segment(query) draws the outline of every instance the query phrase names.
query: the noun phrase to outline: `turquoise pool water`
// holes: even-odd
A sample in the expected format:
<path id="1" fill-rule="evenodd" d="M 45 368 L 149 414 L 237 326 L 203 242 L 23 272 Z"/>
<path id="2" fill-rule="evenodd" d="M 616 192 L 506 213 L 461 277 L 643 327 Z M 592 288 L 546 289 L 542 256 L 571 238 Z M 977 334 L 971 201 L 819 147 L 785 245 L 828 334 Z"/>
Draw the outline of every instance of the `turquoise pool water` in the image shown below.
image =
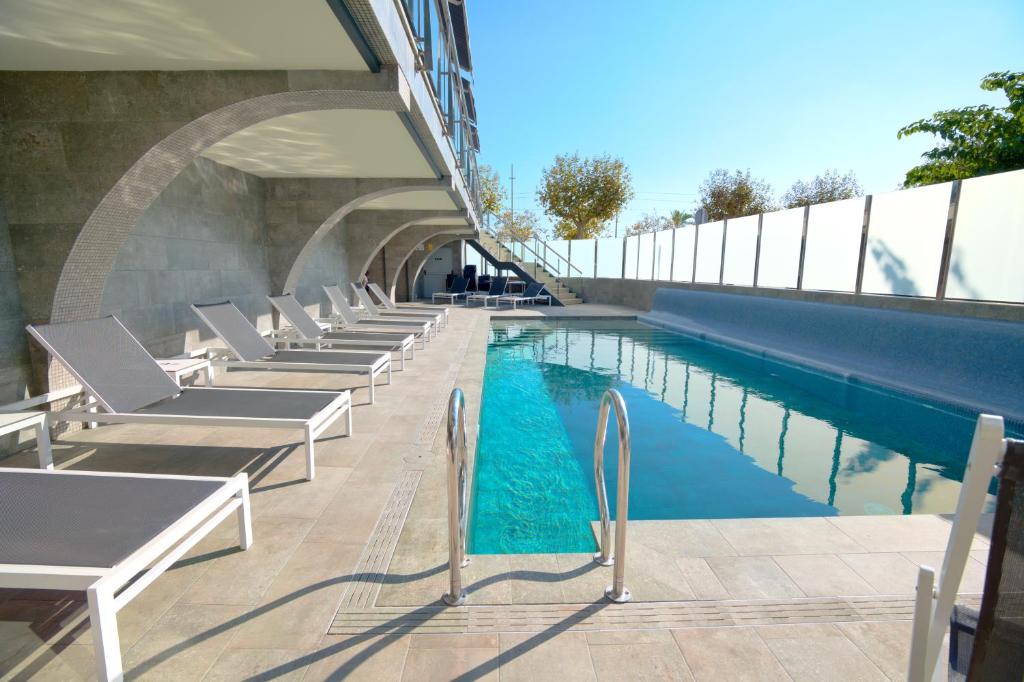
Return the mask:
<path id="1" fill-rule="evenodd" d="M 594 436 L 599 401 L 606 388 L 617 388 L 625 397 L 631 422 L 633 455 L 630 497 L 630 519 L 690 519 L 878 514 L 943 513 L 954 511 L 974 425 L 974 416 L 873 387 L 846 383 L 821 374 L 763 360 L 630 321 L 493 321 L 489 344 L 474 475 L 469 542 L 471 553 L 581 552 L 595 549 L 590 523 L 598 517 L 592 470 Z M 616 440 L 611 419 L 605 459 L 611 507 L 615 508 Z"/>

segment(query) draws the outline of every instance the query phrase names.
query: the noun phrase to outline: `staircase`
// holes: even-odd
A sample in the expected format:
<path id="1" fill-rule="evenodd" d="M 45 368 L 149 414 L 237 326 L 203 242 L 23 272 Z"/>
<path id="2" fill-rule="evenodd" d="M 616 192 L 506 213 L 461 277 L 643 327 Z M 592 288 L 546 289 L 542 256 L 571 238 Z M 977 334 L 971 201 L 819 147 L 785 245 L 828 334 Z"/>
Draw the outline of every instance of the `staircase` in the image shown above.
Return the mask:
<path id="1" fill-rule="evenodd" d="M 549 263 L 526 251 L 526 257 L 535 260 L 523 260 L 516 255 L 507 247 L 487 232 L 481 231 L 476 242 L 482 249 L 481 253 L 485 256 L 489 255 L 488 261 L 499 268 L 513 271 L 522 278 L 528 281 L 536 281 L 545 285 L 545 292 L 553 296 L 555 302 L 564 306 L 576 305 L 583 302 L 578 296 L 562 282 L 558 276 L 552 274 L 546 267 Z"/>

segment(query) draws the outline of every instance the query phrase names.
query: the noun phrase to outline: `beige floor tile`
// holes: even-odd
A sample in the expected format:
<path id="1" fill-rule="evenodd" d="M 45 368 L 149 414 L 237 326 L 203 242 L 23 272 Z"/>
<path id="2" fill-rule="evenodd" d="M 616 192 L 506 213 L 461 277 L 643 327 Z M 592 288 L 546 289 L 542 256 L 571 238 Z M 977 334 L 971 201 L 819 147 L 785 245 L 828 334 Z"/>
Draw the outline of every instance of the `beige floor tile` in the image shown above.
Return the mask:
<path id="1" fill-rule="evenodd" d="M 717 556 L 734 556 L 737 552 L 710 520 L 681 520 L 653 521 L 643 520 L 629 522 L 629 546 L 643 545 L 666 556 L 674 558 L 683 558 Z M 594 522 L 593 526 L 596 536 L 600 523 Z"/>
<path id="2" fill-rule="evenodd" d="M 309 661 L 308 657 L 312 650 L 268 649 L 232 649 L 228 648 L 220 655 L 203 680 L 207 682 L 228 682 L 262 676 L 267 679 L 300 681 L 305 674 Z"/>
<path id="3" fill-rule="evenodd" d="M 809 624 L 805 625 L 784 625 L 756 628 L 759 634 L 791 677 L 795 680 L 822 681 L 885 680 L 885 675 L 860 649 L 832 624 Z"/>
<path id="4" fill-rule="evenodd" d="M 641 544 L 628 545 L 626 567 L 627 587 L 631 592 L 635 601 L 675 601 L 695 599 L 696 595 L 674 559 Z"/>
<path id="5" fill-rule="evenodd" d="M 412 682 L 437 680 L 444 681 L 458 679 L 461 675 L 466 679 L 498 680 L 499 643 L 497 635 L 411 635 L 410 649 L 406 661 L 403 679 Z"/>
<path id="6" fill-rule="evenodd" d="M 409 638 L 405 636 L 362 636 L 340 637 L 327 635 L 323 640 L 318 650 L 311 654 L 311 662 L 304 679 L 313 682 L 321 680 L 345 680 L 353 682 L 396 682 L 401 680 L 409 647 Z"/>
<path id="7" fill-rule="evenodd" d="M 807 596 L 854 596 L 875 594 L 875 589 L 835 554 L 824 555 L 790 555 L 773 557 L 775 561 Z"/>
<path id="8" fill-rule="evenodd" d="M 783 518 L 779 519 L 724 519 L 712 521 L 713 525 L 726 539 L 739 555 L 750 556 L 763 556 L 785 554 L 812 554 L 856 552 L 865 550 L 855 541 L 824 518 Z"/>
<path id="9" fill-rule="evenodd" d="M 543 632 L 532 634 L 500 634 L 500 677 L 503 682 L 529 681 L 545 679 L 563 682 L 573 682 L 577 680 L 595 680 L 596 677 L 590 655 L 590 649 L 585 634 L 580 632 Z"/>
<path id="10" fill-rule="evenodd" d="M 510 571 L 510 563 L 507 555 L 475 555 L 470 558 L 470 562 L 462 571 L 462 577 L 464 588 L 473 604 L 505 604 L 510 603 L 511 591 L 509 579 Z"/>
<path id="11" fill-rule="evenodd" d="M 693 680 L 692 676 L 669 630 L 642 630 L 638 631 L 599 631 L 586 633 L 591 649 L 591 657 L 598 680 Z"/>
<path id="12" fill-rule="evenodd" d="M 509 585 L 512 604 L 535 604 L 560 603 L 564 597 L 560 583 L 561 577 L 556 554 L 544 555 L 509 555 L 510 574 Z"/>
<path id="13" fill-rule="evenodd" d="M 559 554 L 556 560 L 561 577 L 559 583 L 561 587 L 563 596 L 563 603 L 580 604 L 603 602 L 605 589 L 611 584 L 613 577 L 612 567 L 604 567 L 595 563 L 591 555 L 587 554 Z"/>
<path id="14" fill-rule="evenodd" d="M 899 553 L 859 553 L 857 554 L 842 554 L 838 557 L 876 590 L 879 594 L 911 594 L 915 593 L 918 569 L 915 564 Z"/>
<path id="15" fill-rule="evenodd" d="M 700 600 L 711 600 L 728 599 L 730 596 L 728 591 L 723 585 L 705 559 L 699 558 L 678 558 L 676 563 L 694 594 L 694 598 Z"/>
<path id="16" fill-rule="evenodd" d="M 722 628 L 704 628 L 677 630 L 671 631 L 695 680 L 765 681 L 788 680 L 788 675 L 771 651 L 753 628 L 739 627 Z"/>
<path id="17" fill-rule="evenodd" d="M 912 622 L 906 621 L 890 621 L 888 622 L 861 622 L 837 623 L 837 628 L 849 639 L 886 675 L 893 681 L 906 679 L 909 661 L 909 646 L 911 639 Z"/>
<path id="18" fill-rule="evenodd" d="M 801 590 L 771 557 L 713 557 L 706 560 L 718 579 L 728 592 L 731 599 L 751 599 L 797 597 L 805 596 Z"/>
<path id="19" fill-rule="evenodd" d="M 867 552 L 945 551 L 952 523 L 948 519 L 935 515 L 922 514 L 905 516 L 845 516 L 830 518 L 829 522 L 857 541 Z M 973 546 L 978 549 L 987 548 L 987 542 L 978 535 Z"/>
<path id="20" fill-rule="evenodd" d="M 985 567 L 981 562 L 969 557 L 964 566 L 964 571 L 958 592 L 966 593 L 980 593 L 984 591 Z M 936 570 L 936 580 L 943 564 L 945 553 L 941 551 L 929 552 L 916 551 L 912 552 L 902 552 L 903 556 L 916 565 L 914 566 L 928 565 Z"/>

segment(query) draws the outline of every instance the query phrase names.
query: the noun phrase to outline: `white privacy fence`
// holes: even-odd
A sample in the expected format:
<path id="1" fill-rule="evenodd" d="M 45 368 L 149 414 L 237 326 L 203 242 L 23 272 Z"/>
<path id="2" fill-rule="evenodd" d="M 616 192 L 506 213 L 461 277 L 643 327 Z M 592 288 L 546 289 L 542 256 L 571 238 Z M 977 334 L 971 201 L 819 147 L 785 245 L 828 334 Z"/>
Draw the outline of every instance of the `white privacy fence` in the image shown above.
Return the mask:
<path id="1" fill-rule="evenodd" d="M 668 230 L 631 237 L 545 242 L 537 240 L 511 246 L 522 261 L 533 261 L 541 253 L 553 274 L 563 277 L 620 278 L 938 298 L 949 298 L 1024 303 L 1024 170 L 964 180 Z"/>

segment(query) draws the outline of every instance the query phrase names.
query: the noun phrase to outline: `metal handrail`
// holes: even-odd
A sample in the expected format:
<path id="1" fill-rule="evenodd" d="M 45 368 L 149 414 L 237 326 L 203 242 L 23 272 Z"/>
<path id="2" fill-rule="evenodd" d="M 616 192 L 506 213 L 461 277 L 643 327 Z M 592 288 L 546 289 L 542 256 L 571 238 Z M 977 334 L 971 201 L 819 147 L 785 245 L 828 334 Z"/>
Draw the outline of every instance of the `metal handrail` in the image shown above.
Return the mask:
<path id="1" fill-rule="evenodd" d="M 451 393 L 448 406 L 447 434 L 447 475 L 449 562 L 449 591 L 442 596 L 443 601 L 450 606 L 460 606 L 465 602 L 467 594 L 462 585 L 461 569 L 469 563 L 466 550 L 468 511 L 468 479 L 466 435 L 465 402 L 462 390 L 455 388 Z"/>
<path id="2" fill-rule="evenodd" d="M 513 242 L 520 245 L 526 250 L 536 257 L 536 262 L 546 269 L 550 271 L 551 265 L 546 259 L 535 251 L 524 242 L 513 238 Z M 499 244 L 508 250 L 514 259 L 518 258 L 522 262 L 524 262 L 522 258 L 516 256 L 515 251 L 499 239 L 496 232 L 488 227 L 487 231 Z M 575 270 L 582 275 L 582 270 L 573 264 L 564 256 L 552 250 L 558 258 L 566 262 L 570 269 Z M 548 250 L 547 243 L 538 239 L 538 241 L 545 246 L 545 254 Z"/>
<path id="3" fill-rule="evenodd" d="M 600 516 L 600 526 L 601 530 L 600 549 L 594 556 L 594 561 L 604 566 L 614 565 L 613 582 L 605 591 L 606 597 L 613 602 L 622 603 L 631 601 L 631 594 L 624 584 L 631 450 L 631 443 L 627 410 L 621 394 L 616 389 L 609 389 L 603 394 L 600 405 L 594 448 L 594 470 Z M 607 493 L 604 471 L 604 450 L 608 417 L 610 406 L 615 406 L 618 436 L 618 469 L 615 541 L 615 552 L 611 553 L 611 532 Z"/>

